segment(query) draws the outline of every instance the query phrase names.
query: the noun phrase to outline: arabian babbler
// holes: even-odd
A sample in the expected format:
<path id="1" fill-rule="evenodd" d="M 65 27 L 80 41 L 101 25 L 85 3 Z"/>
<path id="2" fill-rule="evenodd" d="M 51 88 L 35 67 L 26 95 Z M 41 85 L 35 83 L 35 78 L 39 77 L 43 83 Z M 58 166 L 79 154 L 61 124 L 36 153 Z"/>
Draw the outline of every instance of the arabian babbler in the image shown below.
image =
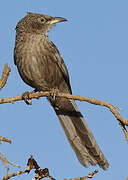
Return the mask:
<path id="1" fill-rule="evenodd" d="M 27 84 L 32 87 L 37 91 L 41 91 L 58 92 L 72 94 L 69 77 L 68 71 L 64 62 L 58 50 L 51 40 L 50 42 L 48 37 L 48 33 L 55 24 L 59 22 L 66 21 L 66 18 L 57 17 L 53 17 L 46 15 L 39 14 L 33 13 L 28 13 L 25 17 L 19 21 L 16 27 L 16 39 L 14 51 L 14 61 L 17 66 L 20 75 L 23 81 Z M 108 168 L 108 163 L 106 159 L 100 149 L 89 128 L 82 115 L 78 109 L 76 103 L 72 100 L 64 98 L 60 98 L 52 96 L 48 97 L 48 98 L 58 117 L 67 137 L 70 144 L 75 152 L 78 159 L 83 166 L 87 167 L 90 165 L 98 165 L 105 170 Z"/>

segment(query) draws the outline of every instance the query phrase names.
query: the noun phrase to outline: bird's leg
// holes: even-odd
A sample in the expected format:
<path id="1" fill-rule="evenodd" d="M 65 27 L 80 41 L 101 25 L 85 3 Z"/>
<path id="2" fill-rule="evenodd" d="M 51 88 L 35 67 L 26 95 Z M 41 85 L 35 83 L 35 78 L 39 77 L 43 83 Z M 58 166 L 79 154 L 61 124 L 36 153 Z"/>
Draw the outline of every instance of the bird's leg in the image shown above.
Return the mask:
<path id="1" fill-rule="evenodd" d="M 22 94 L 22 98 L 25 102 L 27 105 L 32 105 L 32 102 L 30 98 L 30 94 L 36 93 L 38 91 L 36 89 L 31 92 L 27 91 Z"/>

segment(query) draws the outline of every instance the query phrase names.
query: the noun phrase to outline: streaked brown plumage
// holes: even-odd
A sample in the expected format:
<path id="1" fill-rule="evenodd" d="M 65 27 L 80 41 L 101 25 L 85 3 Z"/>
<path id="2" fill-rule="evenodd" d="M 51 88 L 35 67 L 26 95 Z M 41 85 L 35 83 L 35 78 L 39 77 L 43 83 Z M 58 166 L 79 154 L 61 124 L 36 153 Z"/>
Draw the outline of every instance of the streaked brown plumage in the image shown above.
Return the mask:
<path id="1" fill-rule="evenodd" d="M 17 66 L 18 70 L 23 81 L 38 91 L 50 91 L 58 89 L 59 92 L 68 93 L 72 94 L 71 90 L 68 72 L 63 60 L 59 52 L 54 44 L 49 40 L 48 35 L 49 31 L 55 23 L 62 21 L 66 21 L 66 18 L 58 18 L 45 15 L 37 14 L 33 13 L 29 13 L 16 25 L 16 40 L 14 52 L 14 61 Z M 74 101 L 73 100 L 69 100 L 62 98 L 55 98 L 55 101 L 52 97 L 48 98 L 56 113 L 71 145 L 76 154 L 77 157 L 83 166 L 87 167 L 90 165 L 94 165 L 98 164 L 104 170 L 108 168 L 108 163 L 100 149 L 97 144 L 82 115 L 78 109 Z"/>

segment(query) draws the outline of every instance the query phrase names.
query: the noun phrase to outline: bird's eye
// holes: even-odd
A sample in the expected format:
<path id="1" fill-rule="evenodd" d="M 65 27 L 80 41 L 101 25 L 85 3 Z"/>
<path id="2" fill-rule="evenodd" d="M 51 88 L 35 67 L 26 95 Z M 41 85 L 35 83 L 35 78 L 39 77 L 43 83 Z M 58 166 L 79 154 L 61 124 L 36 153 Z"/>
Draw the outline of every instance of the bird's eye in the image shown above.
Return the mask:
<path id="1" fill-rule="evenodd" d="M 43 24 L 45 22 L 45 18 L 41 18 L 40 20 Z"/>

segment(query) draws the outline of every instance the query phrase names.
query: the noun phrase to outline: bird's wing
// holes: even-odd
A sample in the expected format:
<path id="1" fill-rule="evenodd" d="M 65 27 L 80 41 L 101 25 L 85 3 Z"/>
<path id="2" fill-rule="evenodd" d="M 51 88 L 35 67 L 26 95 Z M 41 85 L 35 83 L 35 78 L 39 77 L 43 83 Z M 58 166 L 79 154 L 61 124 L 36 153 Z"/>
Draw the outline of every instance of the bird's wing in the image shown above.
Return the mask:
<path id="1" fill-rule="evenodd" d="M 57 48 L 54 44 L 55 43 L 50 42 L 50 46 L 48 47 L 51 47 L 47 50 L 50 52 L 49 55 L 50 56 L 52 57 L 50 59 L 55 62 L 58 66 L 63 75 L 64 78 L 66 83 L 67 83 L 68 86 L 71 94 L 72 94 L 71 86 L 70 83 L 69 74 L 66 66 L 64 61 L 61 56 Z"/>

